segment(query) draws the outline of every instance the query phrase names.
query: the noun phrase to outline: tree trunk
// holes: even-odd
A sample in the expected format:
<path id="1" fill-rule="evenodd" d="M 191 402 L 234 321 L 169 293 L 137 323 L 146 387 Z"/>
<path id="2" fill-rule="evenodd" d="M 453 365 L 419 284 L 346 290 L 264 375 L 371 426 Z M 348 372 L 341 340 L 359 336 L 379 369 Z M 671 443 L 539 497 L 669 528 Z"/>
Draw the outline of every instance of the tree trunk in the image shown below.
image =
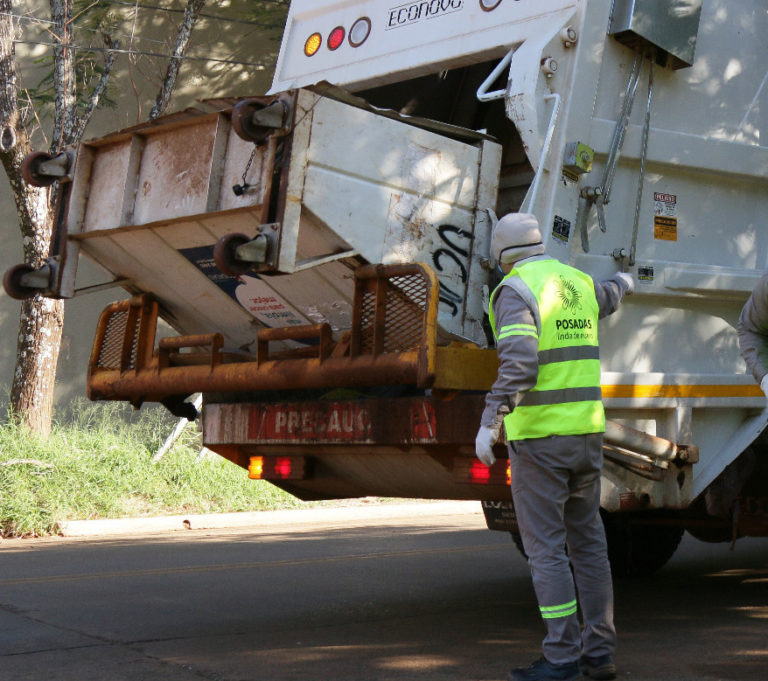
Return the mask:
<path id="1" fill-rule="evenodd" d="M 50 433 L 53 411 L 54 383 L 62 333 L 64 308 L 63 301 L 46 298 L 37 295 L 33 298 L 23 301 L 19 329 L 19 340 L 17 348 L 17 361 L 10 398 L 13 414 L 33 431 L 46 438 Z"/>
<path id="2" fill-rule="evenodd" d="M 171 98 L 182 63 L 182 59 L 188 45 L 192 31 L 201 11 L 205 5 L 206 0 L 188 0 L 183 21 L 177 35 L 176 44 L 167 69 L 164 79 L 152 110 L 149 116 L 149 120 L 154 120 L 165 112 L 170 102 Z"/>
<path id="3" fill-rule="evenodd" d="M 14 195 L 23 241 L 25 262 L 36 268 L 43 264 L 48 255 L 53 231 L 53 215 L 50 206 L 50 190 L 26 186 L 20 175 L 21 163 L 31 148 L 19 107 L 14 42 L 14 19 L 11 0 L 0 0 L 0 157 Z M 10 409 L 13 416 L 44 436 L 49 435 L 52 415 L 55 375 L 61 341 L 64 313 L 64 302 L 35 295 L 22 303 L 17 350 L 17 361 L 10 398 Z M 114 61 L 114 54 L 107 51 L 103 72 L 96 87 L 87 101 L 83 114 L 78 117 L 74 40 L 71 0 L 49 0 L 51 15 L 50 33 L 55 37 L 53 77 L 55 91 L 53 132 L 49 151 L 55 153 L 79 142 L 85 127 L 103 92 Z M 206 0 L 187 0 L 185 15 L 177 35 L 176 45 L 151 118 L 162 114 L 168 106 L 191 33 Z M 114 47 L 112 39 L 105 35 L 106 48 Z"/>
<path id="4" fill-rule="evenodd" d="M 0 135 L 0 157 L 10 183 L 20 221 L 25 261 L 35 266 L 40 266 L 48 253 L 52 229 L 52 215 L 49 207 L 48 190 L 27 186 L 20 178 L 20 164 L 31 149 L 18 106 L 13 27 L 10 0 L 0 0 Z M 63 302 L 45 299 L 38 295 L 22 303 L 17 349 L 17 360 L 10 397 L 10 408 L 14 416 L 45 437 L 49 434 L 52 415 L 53 387 L 61 340 L 63 316 Z"/>

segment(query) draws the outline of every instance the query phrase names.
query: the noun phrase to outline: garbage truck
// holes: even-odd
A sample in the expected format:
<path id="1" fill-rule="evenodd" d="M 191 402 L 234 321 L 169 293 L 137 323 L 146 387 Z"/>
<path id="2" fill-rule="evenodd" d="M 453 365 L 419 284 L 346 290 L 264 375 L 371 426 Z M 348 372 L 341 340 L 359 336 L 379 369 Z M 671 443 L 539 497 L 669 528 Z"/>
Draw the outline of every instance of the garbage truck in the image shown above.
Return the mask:
<path id="1" fill-rule="evenodd" d="M 481 501 L 489 528 L 517 534 L 507 456 L 502 444 L 490 469 L 474 458 L 474 439 L 486 393 L 496 377 L 497 361 L 487 317 L 488 296 L 501 277 L 488 249 L 495 217 L 517 210 L 538 216 L 548 253 L 601 279 L 621 270 L 633 274 L 637 291 L 600 324 L 602 392 L 607 418 L 601 504 L 614 572 L 648 575 L 669 560 L 685 531 L 705 542 L 768 534 L 768 469 L 765 456 L 766 400 L 740 357 L 736 328 L 740 311 L 768 261 L 768 72 L 768 10 L 758 0 L 365 0 L 344 2 L 292 1 L 270 91 L 249 97 L 217 97 L 190 109 L 91 140 L 57 154 L 34 153 L 23 163 L 25 181 L 55 189 L 58 219 L 49 258 L 37 267 L 24 263 L 5 272 L 4 287 L 9 296 L 70 298 L 95 288 L 77 284 L 81 256 L 101 266 L 105 286 L 121 287 L 129 294 L 105 309 L 98 323 L 86 381 L 90 399 L 161 403 L 181 418 L 199 416 L 190 396 L 200 394 L 203 446 L 304 500 L 370 496 Z"/>

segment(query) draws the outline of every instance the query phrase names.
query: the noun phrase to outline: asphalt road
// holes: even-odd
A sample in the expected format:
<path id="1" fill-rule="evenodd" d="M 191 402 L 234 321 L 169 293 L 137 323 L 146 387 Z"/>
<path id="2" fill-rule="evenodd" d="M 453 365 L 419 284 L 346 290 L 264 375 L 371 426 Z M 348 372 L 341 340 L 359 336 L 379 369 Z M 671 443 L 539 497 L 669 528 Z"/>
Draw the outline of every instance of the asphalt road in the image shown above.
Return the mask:
<path id="1" fill-rule="evenodd" d="M 526 566 L 507 535 L 487 531 L 479 513 L 435 514 L 427 504 L 409 517 L 356 519 L 354 508 L 344 517 L 302 525 L 190 531 L 150 535 L 3 541 L 0 545 L 0 681 L 214 681 L 258 681 L 329 680 L 402 681 L 503 680 L 510 666 L 526 663 L 538 655 L 542 630 Z M 764 681 L 768 676 L 768 540 L 741 540 L 732 553 L 726 545 L 707 545 L 687 538 L 668 566 L 653 578 L 616 585 L 620 678 L 629 681 Z"/>

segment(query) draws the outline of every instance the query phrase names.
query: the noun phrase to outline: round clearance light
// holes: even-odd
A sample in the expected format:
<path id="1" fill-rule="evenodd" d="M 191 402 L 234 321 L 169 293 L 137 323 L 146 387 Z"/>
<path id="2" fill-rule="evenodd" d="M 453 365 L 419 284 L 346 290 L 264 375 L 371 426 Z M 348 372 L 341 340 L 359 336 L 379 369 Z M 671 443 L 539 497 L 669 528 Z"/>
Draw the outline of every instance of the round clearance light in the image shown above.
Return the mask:
<path id="1" fill-rule="evenodd" d="M 305 43 L 304 48 L 305 55 L 309 57 L 313 56 L 319 49 L 322 43 L 322 36 L 316 32 L 309 36 Z"/>
<path id="2" fill-rule="evenodd" d="M 483 11 L 487 11 L 489 12 L 495 9 L 501 4 L 502 0 L 479 0 L 480 7 Z"/>
<path id="3" fill-rule="evenodd" d="M 350 30 L 348 39 L 351 46 L 355 48 L 363 44 L 369 36 L 371 31 L 371 20 L 367 17 L 361 17 L 355 21 Z"/>
<path id="4" fill-rule="evenodd" d="M 332 30 L 328 37 L 327 46 L 329 50 L 333 51 L 339 48 L 343 43 L 345 36 L 345 30 L 342 26 L 338 26 Z"/>

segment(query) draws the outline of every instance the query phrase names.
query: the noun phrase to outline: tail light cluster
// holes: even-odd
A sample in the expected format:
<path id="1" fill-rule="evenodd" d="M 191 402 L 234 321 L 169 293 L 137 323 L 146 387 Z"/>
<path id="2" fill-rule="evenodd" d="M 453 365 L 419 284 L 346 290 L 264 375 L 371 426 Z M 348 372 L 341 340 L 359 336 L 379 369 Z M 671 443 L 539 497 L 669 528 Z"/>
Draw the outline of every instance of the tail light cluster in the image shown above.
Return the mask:
<path id="1" fill-rule="evenodd" d="M 475 458 L 463 457 L 456 457 L 453 462 L 453 478 L 457 483 L 487 485 L 500 485 L 511 486 L 511 474 L 509 459 L 498 459 L 490 468 Z"/>
<path id="2" fill-rule="evenodd" d="M 348 31 L 344 26 L 337 26 L 330 31 L 324 40 L 323 33 L 317 32 L 313 32 L 306 40 L 304 46 L 304 52 L 307 57 L 311 57 L 318 53 L 324 44 L 329 51 L 334 51 L 340 48 L 345 42 L 345 38 L 351 47 L 356 48 L 362 45 L 368 38 L 371 32 L 371 21 L 368 17 L 364 16 L 357 19 L 351 26 Z"/>
<path id="3" fill-rule="evenodd" d="M 310 476 L 306 458 L 302 456 L 251 456 L 248 469 L 249 478 L 259 480 L 303 480 Z"/>

